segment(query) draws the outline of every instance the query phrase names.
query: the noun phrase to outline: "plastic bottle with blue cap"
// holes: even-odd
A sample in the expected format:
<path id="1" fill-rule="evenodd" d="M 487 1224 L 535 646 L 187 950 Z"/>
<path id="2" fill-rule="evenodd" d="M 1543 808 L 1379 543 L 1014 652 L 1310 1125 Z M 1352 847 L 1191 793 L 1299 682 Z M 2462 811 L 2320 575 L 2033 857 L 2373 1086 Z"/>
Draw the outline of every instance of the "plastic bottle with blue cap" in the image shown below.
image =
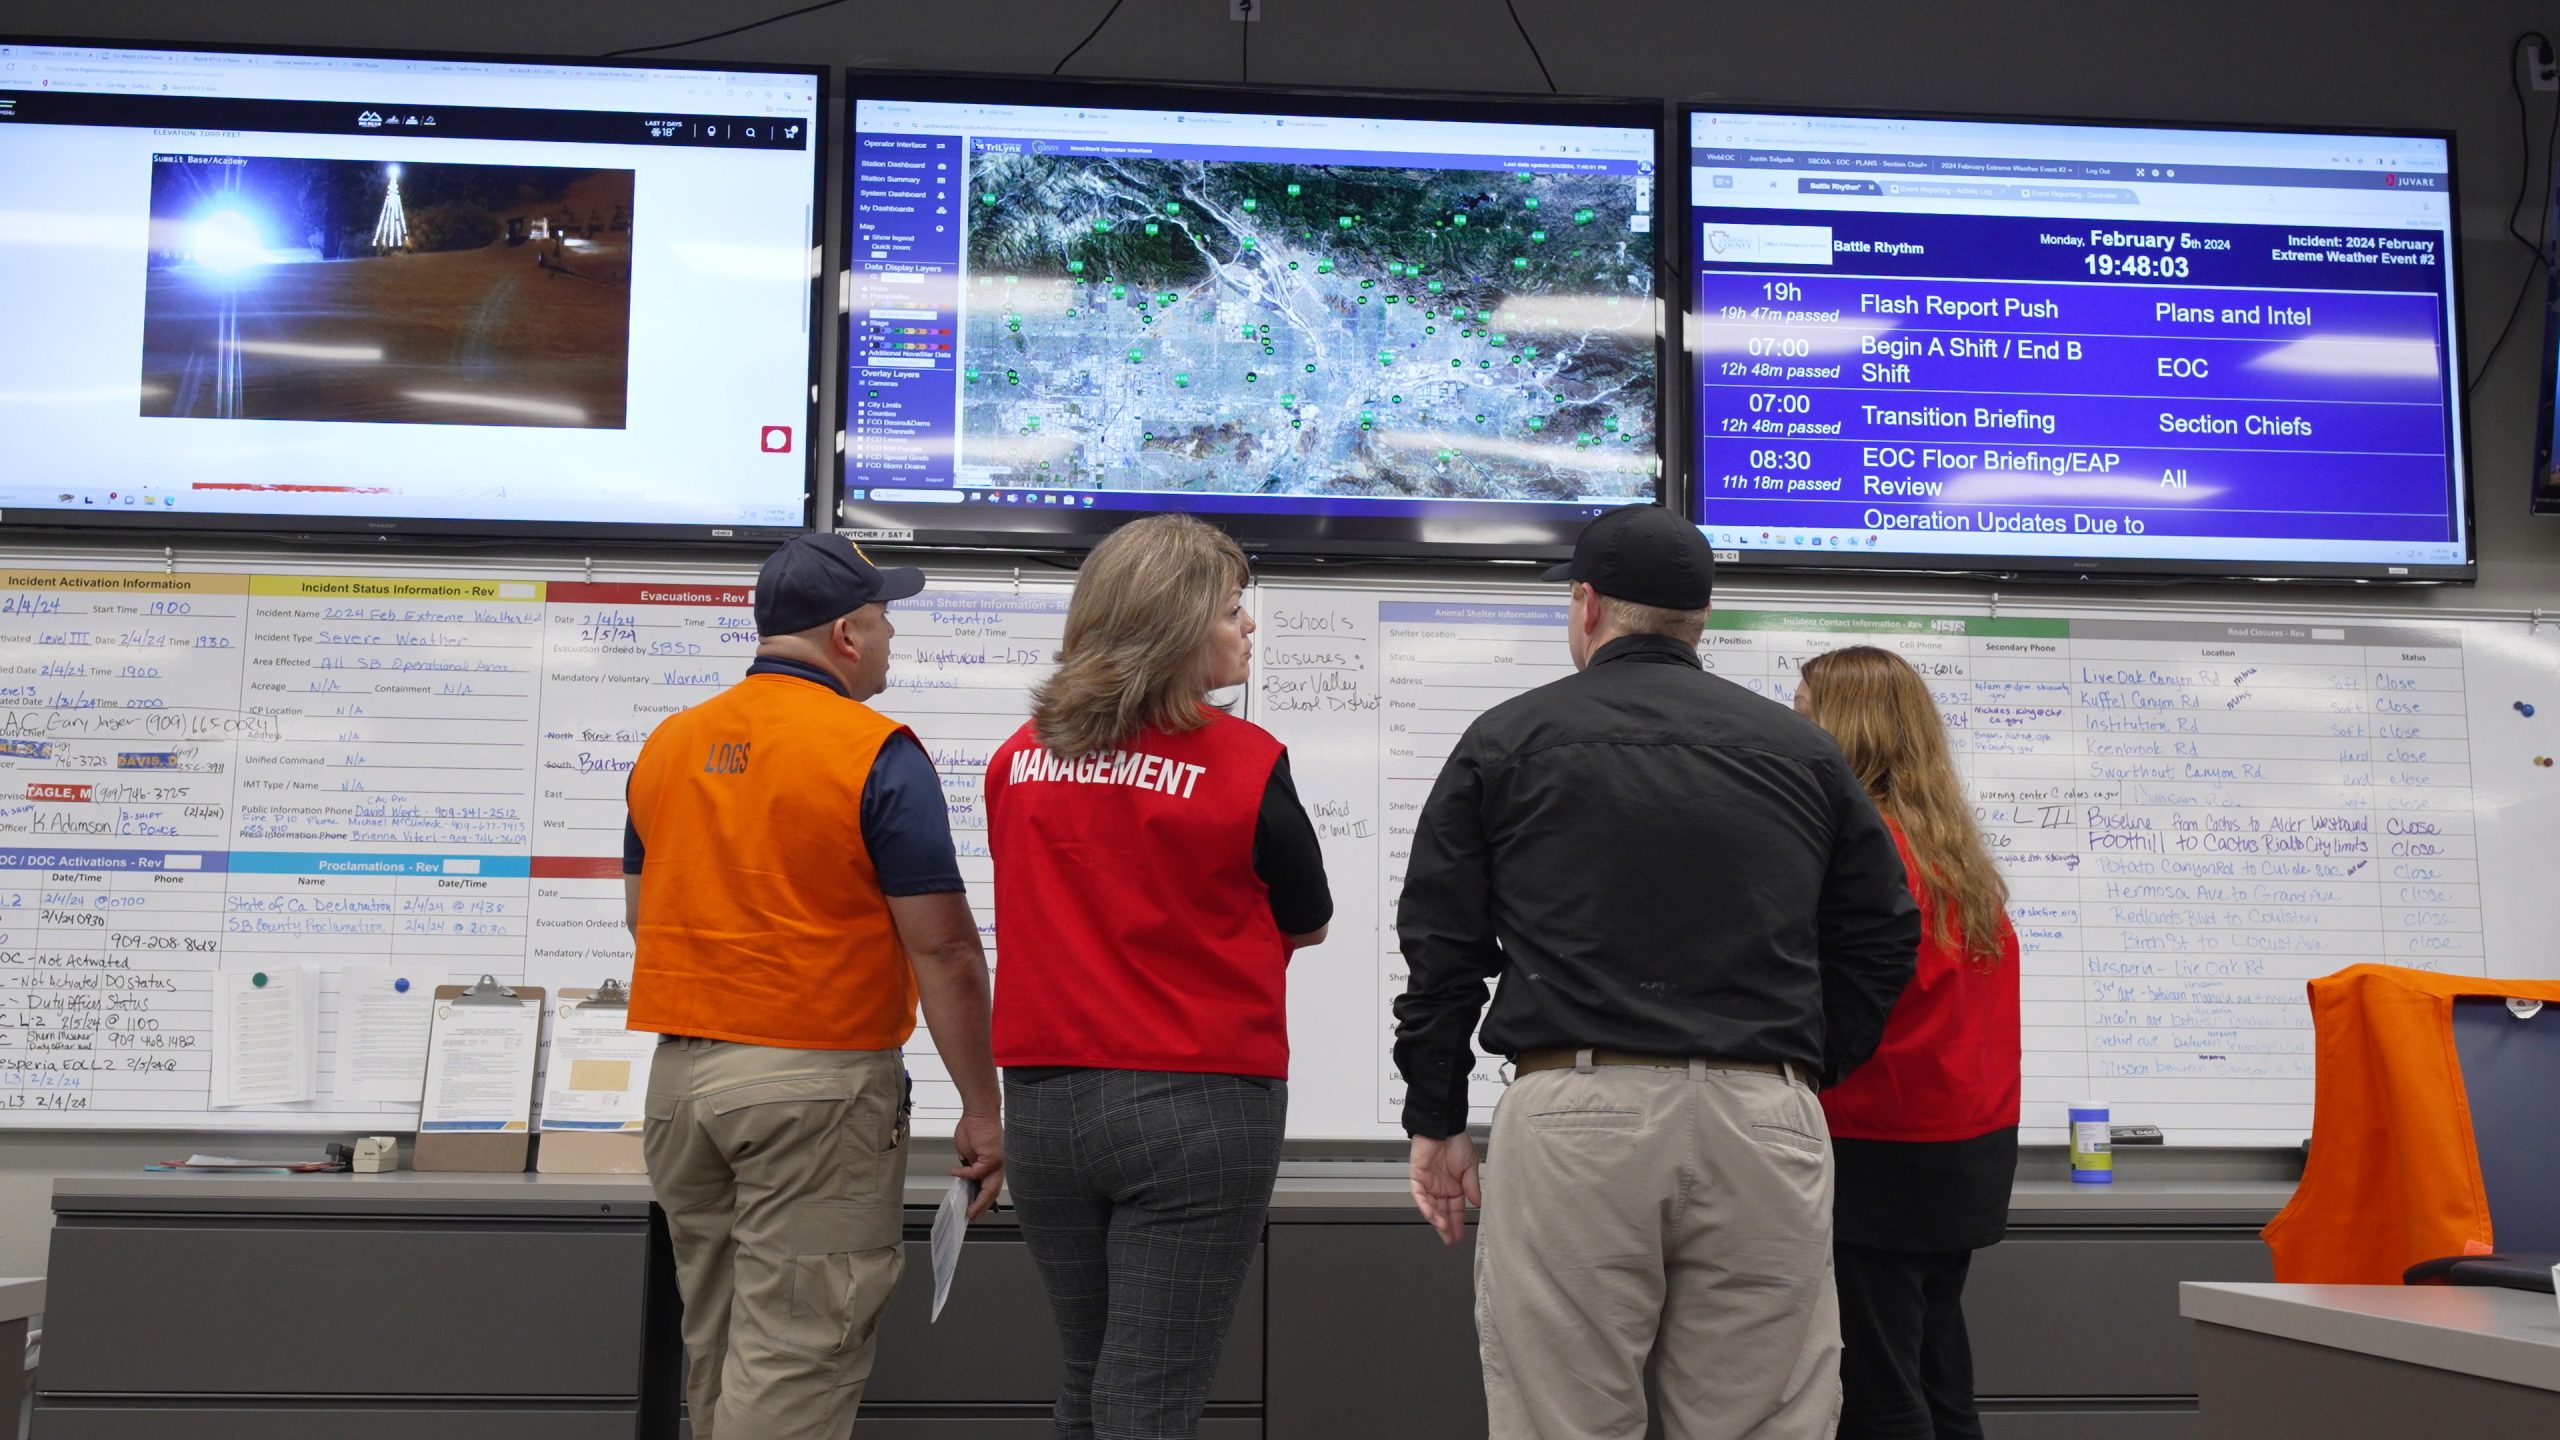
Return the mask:
<path id="1" fill-rule="evenodd" d="M 2094 1102 L 2083 1102 L 2069 1107 L 2071 1180 L 2077 1184 L 2111 1184 L 2113 1177 L 2112 1145 L 2109 1106 Z"/>

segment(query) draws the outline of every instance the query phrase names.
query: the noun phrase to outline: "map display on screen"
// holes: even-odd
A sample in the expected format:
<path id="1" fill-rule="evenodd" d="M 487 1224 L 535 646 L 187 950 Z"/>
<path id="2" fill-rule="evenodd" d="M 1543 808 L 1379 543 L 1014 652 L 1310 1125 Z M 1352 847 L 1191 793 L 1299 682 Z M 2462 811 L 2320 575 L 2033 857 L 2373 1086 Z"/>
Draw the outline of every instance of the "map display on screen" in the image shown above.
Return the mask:
<path id="1" fill-rule="evenodd" d="M 1471 526 L 1576 524 L 1610 505 L 1654 502 L 1660 491 L 1653 133 L 1576 126 L 868 99 L 856 87 L 845 447 L 846 506 L 915 525 L 1009 529 L 1027 508 L 1110 521 L 1168 508 L 1250 519 L 1446 520 Z"/>

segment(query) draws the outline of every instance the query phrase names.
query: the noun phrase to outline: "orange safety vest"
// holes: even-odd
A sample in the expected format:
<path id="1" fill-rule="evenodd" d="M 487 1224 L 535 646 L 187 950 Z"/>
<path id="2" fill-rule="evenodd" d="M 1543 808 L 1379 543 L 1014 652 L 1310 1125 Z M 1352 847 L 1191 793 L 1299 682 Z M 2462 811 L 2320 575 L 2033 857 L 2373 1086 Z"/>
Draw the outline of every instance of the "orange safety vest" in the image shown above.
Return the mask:
<path id="1" fill-rule="evenodd" d="M 651 734 L 630 774 L 629 809 L 645 849 L 629 1025 L 635 1029 L 797 1049 L 884 1050 L 899 1047 L 913 1033 L 918 998 L 915 979 L 864 842 L 860 811 L 865 783 L 882 745 L 905 727 L 817 683 L 783 675 L 751 675 L 717 697 L 668 718 Z"/>
<path id="2" fill-rule="evenodd" d="M 2462 997 L 2505 997 L 2560 1002 L 2560 981 L 2501 980 L 2449 975 L 2377 964 L 2361 964 L 2307 983 L 2316 1027 L 2315 1114 L 2308 1165 L 2292 1200 L 2263 1230 L 2278 1282 L 2397 1285 L 2409 1267 L 2426 1260 L 2492 1250 L 2493 1232 L 2452 1025 L 2453 1000 Z"/>

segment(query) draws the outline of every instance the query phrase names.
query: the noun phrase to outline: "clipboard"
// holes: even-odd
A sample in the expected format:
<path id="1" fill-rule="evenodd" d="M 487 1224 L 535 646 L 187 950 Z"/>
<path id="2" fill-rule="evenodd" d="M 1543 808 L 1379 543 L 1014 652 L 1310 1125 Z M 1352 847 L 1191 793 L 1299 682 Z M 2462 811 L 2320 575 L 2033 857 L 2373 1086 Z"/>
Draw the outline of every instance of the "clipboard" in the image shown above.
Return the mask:
<path id="1" fill-rule="evenodd" d="M 534 1169 L 541 1174 L 646 1174 L 641 1135 L 635 1132 L 619 1131 L 602 1132 L 552 1128 L 546 1121 L 538 1131 Z M 619 980 L 609 978 L 593 989 L 565 987 L 556 992 L 556 1000 L 590 1010 L 629 1009 L 628 990 Z M 638 1086 L 645 1091 L 645 1078 L 635 1076 Z"/>
<path id="2" fill-rule="evenodd" d="M 417 1171 L 520 1173 L 526 1169 L 531 1141 L 532 1079 L 530 1059 L 538 1057 L 544 993 L 540 987 L 509 987 L 486 974 L 469 986 L 446 985 L 435 988 L 435 1019 L 430 1032 L 427 1077 L 422 1093 L 421 1121 L 410 1166 Z M 520 1042 L 528 1059 L 522 1097 L 524 1119 L 510 1125 L 501 1120 L 484 1129 L 428 1130 L 431 1091 L 456 1033 L 448 1022 L 456 1015 L 483 1022 L 499 1013 L 511 1032 L 520 1026 Z"/>

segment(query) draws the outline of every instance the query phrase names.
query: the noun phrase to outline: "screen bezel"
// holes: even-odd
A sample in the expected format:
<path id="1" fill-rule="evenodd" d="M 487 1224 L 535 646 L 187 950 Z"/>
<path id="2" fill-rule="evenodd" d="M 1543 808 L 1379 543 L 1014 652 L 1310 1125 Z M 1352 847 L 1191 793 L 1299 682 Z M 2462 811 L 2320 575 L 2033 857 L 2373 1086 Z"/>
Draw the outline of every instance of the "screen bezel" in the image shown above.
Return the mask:
<path id="1" fill-rule="evenodd" d="M 2533 515 L 2560 515 L 2560 478 L 2553 475 L 2555 452 L 2555 421 L 2560 419 L 2560 258 L 2560 207 L 2560 189 L 2547 196 L 2540 261 L 2545 271 L 2544 331 L 2539 368 L 2538 414 L 2534 466 L 2528 487 L 2528 508 Z M 2549 174 L 2560 177 L 2560 154 L 2552 157 Z"/>
<path id="2" fill-rule="evenodd" d="M 183 516 L 99 511 L 10 510 L 0 517 L 0 537 L 41 533 L 53 535 L 179 536 L 217 530 L 228 536 L 318 542 L 364 539 L 431 542 L 584 541 L 622 545 L 765 546 L 815 527 L 820 513 L 821 447 L 817 444 L 823 369 L 825 265 L 813 264 L 809 281 L 807 387 L 801 427 L 802 519 L 797 525 L 636 524 L 608 520 L 572 521 L 193 513 Z M 825 246 L 826 186 L 832 163 L 833 128 L 828 122 L 832 66 L 464 51 L 418 48 L 329 47 L 0 34 L 0 45 L 347 59 L 438 61 L 801 76 L 816 81 L 811 141 L 810 253 L 822 254 Z"/>
<path id="3" fill-rule="evenodd" d="M 1862 118 L 2120 129 L 2145 129 L 2279 135 L 2328 135 L 2440 141 L 2446 149 L 2447 202 L 2453 217 L 2447 256 L 2455 334 L 2449 356 L 2452 436 L 2460 474 L 2459 505 L 2465 556 L 2459 564 L 2423 565 L 2276 561 L 1996 556 L 1959 553 L 1839 556 L 1748 550 L 1718 550 L 1718 563 L 1761 572 L 1934 574 L 1996 580 L 2179 581 L 2267 580 L 2390 585 L 2465 584 L 2477 580 L 2479 547 L 2475 518 L 2477 487 L 2466 384 L 2469 340 L 2460 247 L 2460 193 L 2455 134 L 2440 128 L 2256 124 L 1716 102 L 1677 106 L 1680 212 L 1682 219 L 1678 312 L 1685 319 L 1697 263 L 1689 219 L 1694 116 L 1705 114 Z M 1697 489 L 1702 472 L 1703 410 L 1696 353 L 1684 343 L 1680 360 L 1685 433 L 1682 438 L 1684 506 L 1693 523 L 1703 522 Z"/>
<path id="4" fill-rule="evenodd" d="M 1299 114 L 1498 123 L 1594 124 L 1651 131 L 1657 184 L 1654 238 L 1657 504 L 1670 505 L 1677 490 L 1669 428 L 1674 422 L 1672 309 L 1665 286 L 1671 274 L 1662 217 L 1670 151 L 1662 101 L 1572 96 L 1541 97 L 1322 88 L 1190 85 L 932 72 L 848 70 L 843 91 L 845 184 L 839 217 L 845 252 L 838 271 L 839 452 L 846 437 L 840 423 L 852 389 L 850 278 L 855 198 L 851 177 L 860 102 L 870 99 L 1268 114 Z M 1534 537 L 1436 540 L 1428 532 L 1450 528 L 1447 518 L 1271 515 L 1186 511 L 1223 529 L 1255 556 L 1317 560 L 1526 561 L 1563 559 L 1589 516 L 1559 516 Z M 1162 510 L 1021 510 L 1016 524 L 995 530 L 927 523 L 942 506 L 849 501 L 841 455 L 833 473 L 839 527 L 864 540 L 922 548 L 1032 554 L 1081 553 L 1123 524 Z"/>

